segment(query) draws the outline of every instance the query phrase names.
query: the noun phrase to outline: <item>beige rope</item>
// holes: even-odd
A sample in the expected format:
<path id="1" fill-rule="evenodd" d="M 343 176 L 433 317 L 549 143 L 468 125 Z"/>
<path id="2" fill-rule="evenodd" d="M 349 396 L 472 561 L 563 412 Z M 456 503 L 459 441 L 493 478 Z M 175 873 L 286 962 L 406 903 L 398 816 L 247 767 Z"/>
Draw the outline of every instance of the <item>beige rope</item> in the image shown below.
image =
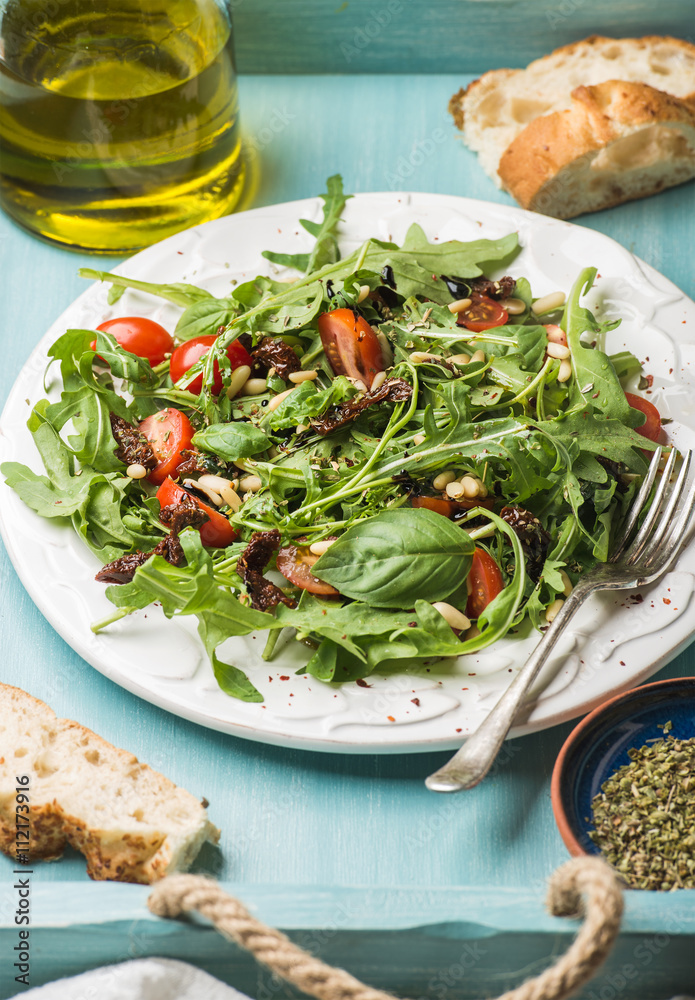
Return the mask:
<path id="1" fill-rule="evenodd" d="M 247 950 L 272 971 L 319 1000 L 394 1000 L 392 995 L 365 985 L 345 971 L 330 966 L 293 944 L 285 935 L 254 918 L 239 901 L 225 893 L 216 882 L 200 876 L 172 874 L 155 887 L 148 900 L 149 908 L 155 915 L 172 918 L 193 910 L 208 918 L 222 934 Z M 555 871 L 550 880 L 547 904 L 552 915 L 571 917 L 584 916 L 584 922 L 569 950 L 551 967 L 538 976 L 502 996 L 498 1000 L 563 1000 L 592 978 L 609 953 L 619 930 L 623 909 L 622 890 L 610 868 L 598 858 L 578 858 L 568 862 Z"/>

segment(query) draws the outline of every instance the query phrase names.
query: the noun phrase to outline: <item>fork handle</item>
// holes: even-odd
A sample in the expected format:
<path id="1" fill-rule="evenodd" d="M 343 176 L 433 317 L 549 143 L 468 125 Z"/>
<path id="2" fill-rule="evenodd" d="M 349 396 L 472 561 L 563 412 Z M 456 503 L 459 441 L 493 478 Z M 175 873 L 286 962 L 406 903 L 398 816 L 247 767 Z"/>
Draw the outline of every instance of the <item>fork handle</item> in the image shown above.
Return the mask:
<path id="1" fill-rule="evenodd" d="M 497 703 L 477 729 L 451 759 L 440 769 L 426 779 L 426 786 L 431 790 L 441 792 L 452 792 L 472 788 L 485 777 L 495 760 L 531 685 L 550 655 L 565 627 L 591 590 L 582 586 L 581 582 L 568 597 L 527 661 Z"/>

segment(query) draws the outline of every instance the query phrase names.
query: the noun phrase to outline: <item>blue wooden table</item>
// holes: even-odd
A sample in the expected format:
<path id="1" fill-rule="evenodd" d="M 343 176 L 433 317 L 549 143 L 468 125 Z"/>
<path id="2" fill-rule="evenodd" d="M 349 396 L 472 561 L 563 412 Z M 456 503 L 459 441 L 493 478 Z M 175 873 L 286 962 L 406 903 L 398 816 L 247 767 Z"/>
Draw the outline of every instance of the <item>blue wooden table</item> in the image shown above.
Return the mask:
<path id="1" fill-rule="evenodd" d="M 195 726 L 137 699 L 93 671 L 49 627 L 26 594 L 3 552 L 0 556 L 0 677 L 46 699 L 59 714 L 75 718 L 210 801 L 210 816 L 222 829 L 220 849 L 204 848 L 194 869 L 223 879 L 264 919 L 279 924 L 320 954 L 374 983 L 411 996 L 448 997 L 495 996 L 541 968 L 564 947 L 576 927 L 543 915 L 544 880 L 567 856 L 551 815 L 549 784 L 553 763 L 571 724 L 519 740 L 492 777 L 471 793 L 442 798 L 425 790 L 422 777 L 444 762 L 445 754 L 354 757 L 295 751 L 246 742 Z M 422 76 L 245 76 L 240 101 L 259 172 L 251 203 L 261 205 L 315 195 L 330 174 L 341 171 L 348 191 L 407 189 L 458 194 L 512 204 L 484 175 L 455 132 L 446 111 L 448 98 L 468 77 L 454 74 Z M 60 863 L 36 865 L 33 880 L 34 957 L 31 984 L 131 955 L 159 953 L 190 959 L 260 998 L 289 996 L 292 992 L 261 976 L 247 959 L 207 929 L 154 921 L 144 907 L 146 888 L 88 882 L 81 857 L 69 852 Z M 607 970 L 582 996 L 613 999 L 628 981 L 631 998 L 663 998 L 695 991 L 693 944 L 695 892 L 661 895 L 633 892 L 628 897 L 625 933 Z M 76 269 L 95 260 L 43 245 L 1 218 L 0 223 L 3 358 L 0 399 L 4 399 L 28 354 L 52 321 L 84 287 Z M 695 297 L 692 257 L 694 185 L 578 221 L 616 238 Z M 14 994 L 8 956 L 17 936 L 13 924 L 12 863 L 0 857 L 0 999 Z M 661 672 L 662 677 L 695 674 L 694 647 Z"/>

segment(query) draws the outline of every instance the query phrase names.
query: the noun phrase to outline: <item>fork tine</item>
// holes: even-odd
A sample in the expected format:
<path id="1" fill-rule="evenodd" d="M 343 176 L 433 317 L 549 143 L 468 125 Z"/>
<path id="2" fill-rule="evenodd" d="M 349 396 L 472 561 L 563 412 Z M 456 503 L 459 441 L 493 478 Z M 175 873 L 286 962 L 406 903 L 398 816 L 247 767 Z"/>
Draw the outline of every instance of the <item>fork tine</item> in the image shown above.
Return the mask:
<path id="1" fill-rule="evenodd" d="M 641 553 L 651 537 L 654 525 L 661 511 L 678 453 L 674 447 L 670 454 L 666 466 L 663 471 L 661 479 L 656 488 L 651 506 L 635 538 L 631 544 L 628 559 L 628 563 L 634 562 Z"/>
<path id="2" fill-rule="evenodd" d="M 692 459 L 692 451 L 689 450 L 683 457 L 682 465 L 675 483 L 668 498 L 668 501 L 655 522 L 651 534 L 642 547 L 641 552 L 628 551 L 628 564 L 633 563 L 638 556 L 642 562 L 649 562 L 656 550 L 664 541 L 671 534 L 679 503 L 687 485 L 688 475 Z"/>
<path id="3" fill-rule="evenodd" d="M 668 563 L 674 555 L 680 550 L 687 539 L 692 527 L 689 523 L 692 517 L 695 506 L 695 478 L 690 484 L 686 497 L 675 519 L 672 514 L 669 519 L 666 512 L 663 518 L 664 523 L 659 534 L 645 551 L 641 561 L 652 570 L 654 564 Z M 689 451 L 684 458 L 684 464 L 677 484 L 679 497 L 683 494 L 685 485 L 684 470 L 690 466 L 693 453 Z"/>
<path id="4" fill-rule="evenodd" d="M 662 447 L 658 447 L 652 457 L 647 474 L 643 481 L 637 497 L 631 504 L 626 522 L 621 535 L 617 540 L 615 548 L 609 558 L 609 562 L 616 562 L 624 550 L 627 543 L 637 522 L 639 516 L 646 504 L 655 480 L 663 451 Z"/>

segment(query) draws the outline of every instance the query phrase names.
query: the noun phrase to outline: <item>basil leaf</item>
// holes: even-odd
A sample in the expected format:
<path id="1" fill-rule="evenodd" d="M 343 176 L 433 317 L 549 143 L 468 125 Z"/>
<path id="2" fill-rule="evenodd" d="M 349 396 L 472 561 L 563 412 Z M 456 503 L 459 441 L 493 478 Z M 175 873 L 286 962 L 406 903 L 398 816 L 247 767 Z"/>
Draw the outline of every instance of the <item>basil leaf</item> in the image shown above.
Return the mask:
<path id="1" fill-rule="evenodd" d="M 205 451 L 218 455 L 226 461 L 234 461 L 252 456 L 267 449 L 271 446 L 271 442 L 262 430 L 248 422 L 239 421 L 235 422 L 213 424 L 195 433 L 192 440 L 193 444 Z"/>
<path id="2" fill-rule="evenodd" d="M 226 326 L 237 314 L 236 305 L 229 299 L 205 299 L 194 302 L 185 309 L 178 322 L 175 331 L 176 338 L 184 342 L 199 336 L 216 334 L 220 326 Z"/>
<path id="3" fill-rule="evenodd" d="M 333 544 L 311 569 L 314 575 L 335 587 L 344 596 L 364 601 L 375 607 L 412 608 L 417 598 L 432 601 L 444 599 L 460 586 L 469 571 L 474 545 L 467 533 L 440 515 L 425 509 L 397 509 L 383 512 L 351 528 Z"/>

